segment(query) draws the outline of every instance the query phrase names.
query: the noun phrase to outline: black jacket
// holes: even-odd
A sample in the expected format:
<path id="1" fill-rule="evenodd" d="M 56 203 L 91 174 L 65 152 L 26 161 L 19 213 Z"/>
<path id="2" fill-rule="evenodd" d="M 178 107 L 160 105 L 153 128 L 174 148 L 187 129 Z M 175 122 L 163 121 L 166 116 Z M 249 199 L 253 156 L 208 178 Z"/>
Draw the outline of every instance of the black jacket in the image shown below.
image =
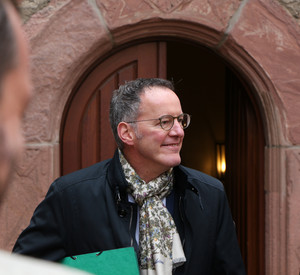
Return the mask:
<path id="1" fill-rule="evenodd" d="M 67 256 L 124 247 L 133 246 L 138 254 L 138 248 L 135 238 L 135 233 L 137 217 L 137 205 L 128 201 L 127 184 L 121 166 L 117 151 L 113 159 L 104 161 L 89 167 L 59 178 L 51 186 L 45 198 L 36 209 L 29 225 L 20 235 L 14 247 L 14 252 L 54 261 L 61 259 Z M 175 274 L 204 274 L 245 274 L 244 268 L 229 207 L 223 185 L 217 180 L 198 171 L 181 166 L 174 167 L 174 210 L 173 216 L 182 241 L 187 262 L 182 266 L 176 269 Z"/>

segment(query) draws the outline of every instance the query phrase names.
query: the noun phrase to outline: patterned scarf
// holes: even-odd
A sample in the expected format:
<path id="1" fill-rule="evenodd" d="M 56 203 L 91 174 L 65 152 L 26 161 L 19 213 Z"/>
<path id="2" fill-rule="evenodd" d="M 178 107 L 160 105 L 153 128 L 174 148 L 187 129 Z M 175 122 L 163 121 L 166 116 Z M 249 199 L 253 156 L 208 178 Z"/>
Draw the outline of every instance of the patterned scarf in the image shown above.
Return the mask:
<path id="1" fill-rule="evenodd" d="M 147 183 L 140 178 L 119 150 L 120 161 L 132 195 L 136 202 L 140 206 L 139 221 L 139 236 L 140 258 L 140 270 L 141 274 L 162 275 L 171 275 L 173 268 L 181 265 L 186 261 L 180 238 L 175 225 L 174 220 L 162 201 L 163 198 L 170 194 L 173 188 L 173 174 L 172 169 L 164 173 L 157 178 Z"/>

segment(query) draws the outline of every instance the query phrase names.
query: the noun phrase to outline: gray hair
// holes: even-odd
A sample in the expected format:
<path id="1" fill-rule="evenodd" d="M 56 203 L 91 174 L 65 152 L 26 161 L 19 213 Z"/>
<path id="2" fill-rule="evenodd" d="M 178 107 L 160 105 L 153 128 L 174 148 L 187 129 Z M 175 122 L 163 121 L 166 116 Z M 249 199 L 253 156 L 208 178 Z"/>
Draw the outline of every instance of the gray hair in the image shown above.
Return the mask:
<path id="1" fill-rule="evenodd" d="M 7 11 L 7 5 L 12 3 L 14 7 L 16 7 L 14 2 L 2 0 L 0 0 L 0 97 L 1 95 L 2 81 L 5 74 L 11 69 L 15 67 L 17 59 L 17 44 L 13 28 Z"/>
<path id="2" fill-rule="evenodd" d="M 155 78 L 138 78 L 140 79 L 133 80 L 126 83 L 113 92 L 112 98 L 110 104 L 110 112 L 109 116 L 111 128 L 118 147 L 121 149 L 123 148 L 123 143 L 119 137 L 118 134 L 117 128 L 120 122 L 125 121 L 131 121 L 135 120 L 138 116 L 139 109 L 140 103 L 140 97 L 142 93 L 144 93 L 147 88 L 156 87 L 164 87 L 174 91 L 174 87 L 172 82 L 163 79 Z"/>

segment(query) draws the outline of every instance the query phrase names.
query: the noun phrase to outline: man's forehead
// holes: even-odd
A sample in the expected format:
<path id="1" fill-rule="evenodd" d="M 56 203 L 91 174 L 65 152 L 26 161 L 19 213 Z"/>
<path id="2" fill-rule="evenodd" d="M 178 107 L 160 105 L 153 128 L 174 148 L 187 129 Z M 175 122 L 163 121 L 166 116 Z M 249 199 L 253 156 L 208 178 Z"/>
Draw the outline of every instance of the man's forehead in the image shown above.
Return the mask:
<path id="1" fill-rule="evenodd" d="M 148 114 L 150 113 L 153 114 L 159 115 L 172 114 L 168 112 L 176 113 L 176 114 L 181 112 L 181 106 L 180 101 L 176 94 L 173 91 L 166 87 L 154 87 L 150 89 L 149 89 L 142 94 L 141 97 L 141 103 L 139 109 L 139 115 Z"/>
<path id="2" fill-rule="evenodd" d="M 141 102 L 141 106 L 144 102 L 145 103 L 149 104 L 150 102 L 155 103 L 156 103 L 160 102 L 163 96 L 172 97 L 172 95 L 175 95 L 177 97 L 175 93 L 173 91 L 166 87 L 161 87 L 157 86 L 159 87 L 152 87 L 145 89 L 144 93 L 142 93 L 140 97 Z"/>

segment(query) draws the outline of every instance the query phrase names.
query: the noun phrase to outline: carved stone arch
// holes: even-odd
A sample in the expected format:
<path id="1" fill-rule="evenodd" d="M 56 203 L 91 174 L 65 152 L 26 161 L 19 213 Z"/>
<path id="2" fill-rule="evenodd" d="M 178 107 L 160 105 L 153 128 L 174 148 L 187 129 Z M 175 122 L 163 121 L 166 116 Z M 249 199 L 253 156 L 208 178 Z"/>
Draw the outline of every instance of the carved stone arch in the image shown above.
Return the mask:
<path id="1" fill-rule="evenodd" d="M 129 27 L 130 29 L 124 28 L 118 29 L 113 31 L 116 45 L 120 45 L 130 43 L 134 43 L 143 39 L 155 39 L 153 38 L 165 39 L 163 38 L 191 41 L 212 50 L 227 62 L 237 73 L 241 75 L 249 85 L 251 92 L 260 108 L 261 115 L 263 119 L 265 132 L 266 142 L 268 146 L 282 143 L 285 139 L 285 128 L 281 126 L 284 122 L 278 112 L 275 111 L 277 105 L 280 100 L 274 85 L 267 74 L 256 60 L 250 57 L 248 53 L 235 41 L 228 37 L 225 42 L 220 45 L 219 43 L 223 35 L 217 31 L 206 26 L 199 25 L 186 21 L 168 20 L 163 22 L 163 28 L 161 22 L 147 22 Z M 144 29 L 147 29 L 147 33 L 145 33 Z"/>
<path id="2" fill-rule="evenodd" d="M 162 28 L 161 22 L 149 22 L 133 25 L 129 28 L 117 30 L 113 33 L 116 43 L 115 48 L 113 52 L 118 52 L 118 49 L 134 48 L 141 43 L 147 41 L 164 41 L 168 40 L 177 41 L 189 41 L 208 48 L 216 53 L 238 74 L 242 77 L 247 86 L 251 96 L 258 105 L 260 110 L 260 114 L 263 118 L 264 123 L 265 135 L 267 138 L 267 144 L 271 144 L 275 141 L 280 142 L 278 134 L 274 137 L 269 132 L 269 120 L 273 121 L 277 121 L 275 112 L 266 112 L 266 102 L 269 110 L 275 102 L 271 102 L 272 98 L 266 92 L 276 93 L 271 81 L 255 60 L 251 59 L 245 52 L 229 39 L 221 45 L 215 45 L 220 38 L 218 33 L 214 30 L 198 25 L 192 24 L 189 22 L 172 21 L 165 21 Z M 271 126 L 276 133 L 279 127 L 272 122 Z M 147 31 L 147 36 L 143 33 L 146 27 Z M 267 203 L 272 204 L 273 202 L 267 200 Z M 269 210 L 267 204 L 267 214 Z M 266 239 L 271 243 L 273 241 Z M 109 56 L 113 56 L 112 52 Z M 74 136 L 70 133 L 70 137 Z M 72 160 L 75 158 L 71 156 Z"/>

